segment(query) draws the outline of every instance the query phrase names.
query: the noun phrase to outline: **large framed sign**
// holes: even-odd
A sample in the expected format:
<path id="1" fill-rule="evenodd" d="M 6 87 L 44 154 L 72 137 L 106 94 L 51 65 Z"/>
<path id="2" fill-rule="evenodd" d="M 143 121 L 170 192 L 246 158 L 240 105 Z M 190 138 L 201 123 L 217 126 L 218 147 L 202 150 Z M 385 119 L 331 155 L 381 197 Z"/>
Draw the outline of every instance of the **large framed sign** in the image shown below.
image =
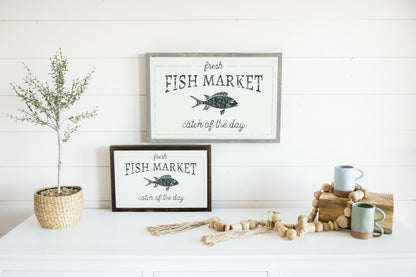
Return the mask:
<path id="1" fill-rule="evenodd" d="M 211 211 L 211 147 L 207 145 L 193 145 L 189 146 L 179 145 L 162 145 L 122 146 L 110 146 L 112 198 L 112 211 Z"/>
<path id="2" fill-rule="evenodd" d="M 219 142 L 279 142 L 280 128 L 281 93 L 281 53 L 270 53 L 256 54 L 252 53 L 238 54 L 215 53 L 217 54 L 201 53 L 173 54 L 158 53 L 148 53 L 146 57 L 147 63 L 147 97 L 148 119 L 148 140 L 152 142 L 196 142 L 200 141 Z"/>

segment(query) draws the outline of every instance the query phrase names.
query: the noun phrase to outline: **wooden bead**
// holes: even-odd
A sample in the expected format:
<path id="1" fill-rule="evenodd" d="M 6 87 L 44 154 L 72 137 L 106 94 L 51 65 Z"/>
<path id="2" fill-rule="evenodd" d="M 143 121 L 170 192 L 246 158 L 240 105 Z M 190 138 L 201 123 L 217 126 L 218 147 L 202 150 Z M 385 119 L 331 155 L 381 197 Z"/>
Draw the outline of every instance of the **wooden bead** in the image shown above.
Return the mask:
<path id="1" fill-rule="evenodd" d="M 318 210 L 316 207 L 313 207 L 311 213 L 308 215 L 314 218 L 317 214 Z"/>
<path id="2" fill-rule="evenodd" d="M 257 220 L 249 219 L 248 221 L 250 225 L 250 229 L 253 229 L 257 227 L 259 223 L 258 222 Z"/>
<path id="3" fill-rule="evenodd" d="M 319 200 L 317 199 L 313 199 L 312 204 L 313 207 L 318 208 L 319 206 Z"/>
<path id="4" fill-rule="evenodd" d="M 323 228 L 325 231 L 329 231 L 329 224 L 327 223 L 323 223 Z"/>
<path id="5" fill-rule="evenodd" d="M 330 184 L 326 183 L 324 183 L 321 188 L 322 188 L 323 191 L 326 192 L 330 191 L 330 186 L 331 188 Z"/>
<path id="6" fill-rule="evenodd" d="M 307 231 L 302 230 L 298 230 L 297 234 L 299 237 L 303 237 L 306 232 Z"/>
<path id="7" fill-rule="evenodd" d="M 362 190 L 359 190 L 355 191 L 352 201 L 353 200 L 355 202 L 357 202 L 363 199 L 364 197 L 364 192 Z"/>
<path id="8" fill-rule="evenodd" d="M 220 220 L 218 217 L 214 217 L 210 219 L 209 222 L 209 228 L 215 228 L 214 226 L 216 222 Z"/>
<path id="9" fill-rule="evenodd" d="M 233 223 L 235 224 L 231 224 L 230 229 L 231 230 L 242 230 L 242 225 L 239 223 Z"/>
<path id="10" fill-rule="evenodd" d="M 306 218 L 307 220 L 307 216 L 305 215 L 299 215 L 297 219 L 298 221 L 302 219 L 302 218 Z"/>
<path id="11" fill-rule="evenodd" d="M 318 221 L 316 221 L 315 223 L 314 221 L 315 227 L 315 231 L 317 232 L 321 232 L 323 230 L 323 226 L 322 222 Z"/>
<path id="12" fill-rule="evenodd" d="M 355 191 L 360 190 L 362 189 L 360 185 L 355 185 L 355 190 L 354 188 Z"/>
<path id="13" fill-rule="evenodd" d="M 333 191 L 334 189 L 334 181 L 332 181 L 330 186 L 330 190 Z"/>
<path id="14" fill-rule="evenodd" d="M 224 228 L 224 231 L 230 231 L 230 225 L 226 224 Z"/>
<path id="15" fill-rule="evenodd" d="M 299 222 L 297 228 L 299 229 L 297 230 L 302 230 L 306 232 L 308 227 L 308 223 L 307 221 L 305 222 Z"/>
<path id="16" fill-rule="evenodd" d="M 288 228 L 289 229 L 295 229 L 295 225 L 293 224 L 285 224 L 284 226 Z"/>
<path id="17" fill-rule="evenodd" d="M 316 227 L 314 223 L 308 223 L 307 228 L 307 232 L 310 233 L 314 232 L 316 231 Z"/>
<path id="18" fill-rule="evenodd" d="M 348 219 L 344 216 L 346 215 L 342 215 L 338 217 L 336 221 L 339 227 L 342 228 L 347 228 L 348 226 Z"/>
<path id="19" fill-rule="evenodd" d="M 298 225 L 303 225 L 308 223 L 308 217 L 304 218 L 302 218 L 299 220 L 298 221 Z"/>
<path id="20" fill-rule="evenodd" d="M 281 222 L 277 222 L 275 225 L 275 227 L 274 227 L 277 232 L 281 227 L 286 227 L 283 225 L 285 224 Z"/>
<path id="21" fill-rule="evenodd" d="M 249 230 L 250 228 L 250 223 L 247 221 L 241 221 L 240 223 L 242 227 L 243 230 Z"/>
<path id="22" fill-rule="evenodd" d="M 364 194 L 362 190 L 356 190 L 358 191 L 351 192 L 348 197 L 350 197 L 348 198 L 354 202 L 357 202 L 363 199 L 364 198 Z"/>
<path id="23" fill-rule="evenodd" d="M 274 223 L 279 222 L 281 221 L 281 217 L 280 213 L 274 213 L 272 216 L 272 222 Z"/>
<path id="24" fill-rule="evenodd" d="M 339 229 L 339 227 L 336 221 L 332 222 L 334 223 L 334 228 L 337 232 Z"/>
<path id="25" fill-rule="evenodd" d="M 278 230 L 279 235 L 283 238 L 286 237 L 288 229 L 289 228 L 284 227 L 286 226 L 281 226 Z"/>
<path id="26" fill-rule="evenodd" d="M 315 199 L 319 199 L 322 193 L 320 190 L 314 192 L 314 197 Z"/>
<path id="27" fill-rule="evenodd" d="M 369 197 L 369 193 L 367 189 L 364 189 L 362 190 L 364 194 L 364 199 L 367 199 Z"/>
<path id="28" fill-rule="evenodd" d="M 330 230 L 334 230 L 334 225 L 332 221 L 330 221 L 328 222 L 329 228 Z"/>
<path id="29" fill-rule="evenodd" d="M 347 207 L 352 208 L 352 206 L 353 202 L 350 200 L 348 200 L 347 203 Z"/>
<path id="30" fill-rule="evenodd" d="M 219 221 L 218 221 L 216 222 L 215 222 L 214 226 L 215 230 L 222 232 L 224 232 L 225 228 L 225 225 L 227 225 Z"/>
<path id="31" fill-rule="evenodd" d="M 266 216 L 267 226 L 273 226 L 272 217 L 275 212 L 273 211 L 268 211 Z"/>
<path id="32" fill-rule="evenodd" d="M 316 216 L 317 215 L 313 216 L 308 216 L 308 223 L 314 222 L 314 220 Z"/>
<path id="33" fill-rule="evenodd" d="M 266 226 L 268 224 L 265 220 L 261 220 L 259 223 L 259 225 L 264 226 Z"/>
<path id="34" fill-rule="evenodd" d="M 292 240 L 296 239 L 297 234 L 296 230 L 292 229 L 290 229 L 287 231 L 287 235 L 286 236 L 288 240 Z"/>
<path id="35" fill-rule="evenodd" d="M 352 209 L 348 207 L 347 206 L 344 210 L 344 215 L 349 218 L 350 216 L 351 218 Z"/>

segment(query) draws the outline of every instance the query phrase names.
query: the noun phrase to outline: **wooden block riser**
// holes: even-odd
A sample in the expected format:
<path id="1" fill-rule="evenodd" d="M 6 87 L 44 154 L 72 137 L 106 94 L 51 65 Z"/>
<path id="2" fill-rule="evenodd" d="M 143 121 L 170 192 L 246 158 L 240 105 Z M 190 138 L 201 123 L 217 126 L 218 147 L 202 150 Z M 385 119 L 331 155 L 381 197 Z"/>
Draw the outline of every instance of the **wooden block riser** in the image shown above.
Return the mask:
<path id="1" fill-rule="evenodd" d="M 319 220 L 323 222 L 334 221 L 341 215 L 343 215 L 345 207 L 347 206 L 348 198 L 343 198 L 335 196 L 333 193 L 325 192 L 320 195 L 319 201 Z M 384 230 L 385 234 L 391 234 L 393 225 L 393 218 L 394 202 L 392 194 L 378 193 L 374 193 L 370 192 L 369 197 L 358 202 L 364 202 L 372 204 L 378 207 L 384 211 L 387 217 L 381 222 L 378 223 Z M 379 213 L 376 213 L 376 218 L 378 218 Z"/>

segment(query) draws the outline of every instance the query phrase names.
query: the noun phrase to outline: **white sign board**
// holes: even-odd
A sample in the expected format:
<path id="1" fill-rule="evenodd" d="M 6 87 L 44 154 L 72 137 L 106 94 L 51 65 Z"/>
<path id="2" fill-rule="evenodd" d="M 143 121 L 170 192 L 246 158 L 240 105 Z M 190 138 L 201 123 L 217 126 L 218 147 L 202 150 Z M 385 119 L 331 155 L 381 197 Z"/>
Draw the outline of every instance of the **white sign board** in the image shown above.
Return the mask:
<path id="1" fill-rule="evenodd" d="M 144 146 L 114 146 L 110 147 L 112 174 L 112 202 L 114 211 L 144 210 L 181 211 L 198 210 L 202 211 L 209 210 L 211 206 L 210 183 L 210 146 L 168 146 L 146 145 Z"/>
<path id="2" fill-rule="evenodd" d="M 281 54 L 154 54 L 147 54 L 148 139 L 152 142 L 175 141 L 244 141 L 279 142 L 281 95 L 280 91 L 281 67 Z"/>

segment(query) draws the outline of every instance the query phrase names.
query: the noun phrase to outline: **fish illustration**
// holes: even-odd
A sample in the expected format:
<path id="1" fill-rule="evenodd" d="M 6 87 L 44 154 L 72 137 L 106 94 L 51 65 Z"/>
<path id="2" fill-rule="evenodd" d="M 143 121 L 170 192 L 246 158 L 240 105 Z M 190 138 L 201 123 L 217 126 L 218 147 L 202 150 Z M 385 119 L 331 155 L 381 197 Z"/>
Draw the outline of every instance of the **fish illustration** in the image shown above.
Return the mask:
<path id="1" fill-rule="evenodd" d="M 229 97 L 227 92 L 220 92 L 211 96 L 205 95 L 206 100 L 202 101 L 193 96 L 190 97 L 197 101 L 196 102 L 196 103 L 192 108 L 196 107 L 200 105 L 205 105 L 204 110 L 206 110 L 210 107 L 216 108 L 221 110 L 219 114 L 223 115 L 226 109 L 238 106 L 238 105 L 237 101 L 230 97 Z"/>
<path id="2" fill-rule="evenodd" d="M 145 178 L 148 182 L 147 186 L 151 184 L 154 184 L 154 187 L 161 186 L 166 187 L 166 191 L 169 191 L 169 188 L 172 186 L 179 185 L 179 182 L 173 178 L 172 179 L 171 175 L 164 175 L 158 178 L 154 176 L 155 180 L 153 181 L 146 178 Z"/>

